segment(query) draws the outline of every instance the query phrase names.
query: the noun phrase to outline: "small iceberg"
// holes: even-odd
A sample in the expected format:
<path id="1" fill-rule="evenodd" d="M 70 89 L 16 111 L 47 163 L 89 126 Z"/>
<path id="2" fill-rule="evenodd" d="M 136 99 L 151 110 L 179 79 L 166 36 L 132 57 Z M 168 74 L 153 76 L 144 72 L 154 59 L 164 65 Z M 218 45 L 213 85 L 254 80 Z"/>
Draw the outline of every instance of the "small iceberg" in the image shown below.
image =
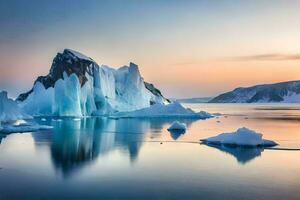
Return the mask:
<path id="1" fill-rule="evenodd" d="M 20 124 L 5 124 L 1 126 L 0 127 L 0 133 L 8 134 L 13 133 L 17 133 L 32 132 L 40 130 L 45 130 L 54 128 L 52 126 L 42 125 L 37 124 L 33 123 L 22 123 Z"/>
<path id="2" fill-rule="evenodd" d="M 178 121 L 174 121 L 171 125 L 167 130 L 169 131 L 171 136 L 174 139 L 172 140 L 176 140 L 183 134 L 184 134 L 187 128 L 186 124 L 184 123 L 182 123 Z"/>
<path id="3" fill-rule="evenodd" d="M 0 123 L 3 122 L 11 122 L 22 119 L 31 119 L 32 117 L 24 112 L 19 106 L 17 102 L 12 99 L 8 98 L 8 95 L 6 91 L 1 91 L 0 94 Z"/>
<path id="4" fill-rule="evenodd" d="M 0 91 L 0 133 L 6 134 L 20 132 L 30 132 L 39 130 L 44 129 L 49 129 L 53 127 L 48 126 L 31 123 L 27 123 L 24 119 L 31 119 L 32 117 L 24 112 L 19 106 L 17 102 L 12 99 L 8 98 L 7 92 L 6 91 L 2 91 L 1 93 Z"/>
<path id="5" fill-rule="evenodd" d="M 186 128 L 187 128 L 185 123 L 182 123 L 178 121 L 174 121 L 168 129 L 169 131 L 174 130 L 186 130 Z"/>
<path id="6" fill-rule="evenodd" d="M 205 139 L 199 140 L 201 141 L 205 144 L 226 145 L 235 146 L 256 147 L 270 147 L 278 145 L 276 142 L 269 140 L 263 139 L 261 134 L 247 128 L 243 127 L 244 128 L 239 128 L 237 131 L 229 133 L 223 133 L 216 136 Z"/>
<path id="7" fill-rule="evenodd" d="M 61 122 L 63 120 L 58 118 L 59 119 L 57 119 L 53 118 L 52 121 L 57 122 Z"/>

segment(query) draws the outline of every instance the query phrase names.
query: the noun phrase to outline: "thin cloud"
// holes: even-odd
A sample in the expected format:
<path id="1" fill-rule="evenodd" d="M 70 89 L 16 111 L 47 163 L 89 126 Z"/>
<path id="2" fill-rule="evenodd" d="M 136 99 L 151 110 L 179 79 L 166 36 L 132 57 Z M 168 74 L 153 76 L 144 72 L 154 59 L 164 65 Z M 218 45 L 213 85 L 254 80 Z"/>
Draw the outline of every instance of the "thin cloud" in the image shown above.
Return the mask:
<path id="1" fill-rule="evenodd" d="M 257 55 L 240 56 L 231 58 L 230 60 L 241 61 L 264 61 L 281 60 L 300 60 L 300 54 L 255 54 Z"/>
<path id="2" fill-rule="evenodd" d="M 215 59 L 211 59 L 211 61 L 221 61 L 219 62 L 226 61 L 281 61 L 296 60 L 300 60 L 300 54 L 287 54 L 274 53 L 270 54 L 258 54 L 243 56 L 230 57 L 226 57 Z M 186 61 L 168 64 L 171 66 L 183 66 L 198 65 L 202 62 L 200 61 L 190 60 L 192 61 Z M 210 59 L 206 60 L 209 61 L 209 60 Z"/>

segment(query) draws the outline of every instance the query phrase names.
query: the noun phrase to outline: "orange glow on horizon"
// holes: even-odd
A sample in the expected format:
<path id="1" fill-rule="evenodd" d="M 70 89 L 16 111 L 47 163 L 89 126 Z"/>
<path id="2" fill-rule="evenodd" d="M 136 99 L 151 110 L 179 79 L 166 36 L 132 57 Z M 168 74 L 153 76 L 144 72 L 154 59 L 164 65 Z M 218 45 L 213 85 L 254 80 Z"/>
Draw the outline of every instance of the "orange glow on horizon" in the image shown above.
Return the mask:
<path id="1" fill-rule="evenodd" d="M 171 67 L 167 65 L 156 67 L 159 68 L 159 73 L 150 67 L 145 68 L 141 67 L 141 70 L 146 80 L 150 80 L 158 85 L 177 85 L 185 86 L 188 91 L 190 86 L 199 88 L 199 92 L 204 91 L 206 93 L 210 91 L 211 95 L 231 90 L 237 87 L 245 87 L 260 84 L 264 84 L 296 80 L 300 80 L 300 61 L 296 60 L 297 61 L 241 61 L 237 62 L 231 61 L 208 61 L 196 63 L 189 63 L 174 67 Z"/>

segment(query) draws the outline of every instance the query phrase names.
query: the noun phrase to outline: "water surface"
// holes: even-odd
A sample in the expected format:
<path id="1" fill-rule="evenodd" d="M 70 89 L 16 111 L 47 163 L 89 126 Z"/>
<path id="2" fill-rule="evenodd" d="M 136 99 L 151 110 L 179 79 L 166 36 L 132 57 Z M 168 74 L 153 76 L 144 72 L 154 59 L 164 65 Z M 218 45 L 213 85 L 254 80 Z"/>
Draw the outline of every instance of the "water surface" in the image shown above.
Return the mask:
<path id="1" fill-rule="evenodd" d="M 49 118 L 45 122 L 40 119 L 34 119 L 41 123 L 55 126 L 53 130 L 41 131 L 33 133 L 13 134 L 6 136 L 2 135 L 0 147 L 0 199 L 98 199 L 127 198 L 193 199 L 300 199 L 300 151 L 276 150 L 257 148 L 251 149 L 210 146 L 198 144 L 199 139 L 208 137 L 223 132 L 233 131 L 238 128 L 244 126 L 248 127 L 264 134 L 265 138 L 277 141 L 281 148 L 291 149 L 300 148 L 300 105 L 294 104 L 189 104 L 194 110 L 205 110 L 215 113 L 223 113 L 219 117 L 206 120 L 180 120 L 188 124 L 188 130 L 185 134 L 171 133 L 166 130 L 174 119 L 125 119 L 91 118 L 76 119 L 68 118 L 60 120 Z"/>

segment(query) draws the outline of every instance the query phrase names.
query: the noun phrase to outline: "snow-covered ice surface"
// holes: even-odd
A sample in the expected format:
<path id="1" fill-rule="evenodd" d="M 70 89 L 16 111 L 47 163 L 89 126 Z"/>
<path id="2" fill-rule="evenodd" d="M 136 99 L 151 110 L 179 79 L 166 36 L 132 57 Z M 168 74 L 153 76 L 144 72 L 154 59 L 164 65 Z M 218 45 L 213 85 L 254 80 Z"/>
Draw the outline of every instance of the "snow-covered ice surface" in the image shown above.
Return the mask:
<path id="1" fill-rule="evenodd" d="M 42 130 L 51 129 L 54 127 L 45 125 L 41 125 L 34 123 L 22 123 L 20 124 L 4 124 L 1 126 L 0 127 L 0 133 L 8 134 L 13 133 L 33 132 L 35 131 Z"/>
<path id="2" fill-rule="evenodd" d="M 168 129 L 169 131 L 172 130 L 186 130 L 187 128 L 186 124 L 184 123 L 182 123 L 178 121 L 174 121 Z"/>
<path id="3" fill-rule="evenodd" d="M 276 142 L 269 140 L 263 139 L 261 134 L 247 128 L 243 127 L 244 128 L 239 128 L 237 131 L 229 133 L 223 133 L 216 136 L 201 140 L 203 143 L 212 144 L 216 144 L 220 145 L 224 144 L 224 145 L 245 146 L 249 146 L 253 147 L 260 146 L 267 147 L 276 146 L 277 144 Z"/>
<path id="4" fill-rule="evenodd" d="M 27 119 L 32 117 L 28 115 L 23 111 L 22 111 L 17 103 L 13 100 L 9 98 L 8 99 L 7 93 L 6 91 L 2 91 L 1 93 L 0 91 L 0 125 L 1 127 L 1 122 L 7 122 L 14 121 L 20 119 Z"/>
<path id="5" fill-rule="evenodd" d="M 205 119 L 213 117 L 211 114 L 203 111 L 200 112 L 196 112 L 191 109 L 183 107 L 180 103 L 176 102 L 172 102 L 172 103 L 166 105 L 162 104 L 157 104 L 150 106 L 150 107 L 137 110 L 130 112 L 121 112 L 113 114 L 112 117 L 127 118 L 145 118 L 164 117 L 185 118 Z"/>

